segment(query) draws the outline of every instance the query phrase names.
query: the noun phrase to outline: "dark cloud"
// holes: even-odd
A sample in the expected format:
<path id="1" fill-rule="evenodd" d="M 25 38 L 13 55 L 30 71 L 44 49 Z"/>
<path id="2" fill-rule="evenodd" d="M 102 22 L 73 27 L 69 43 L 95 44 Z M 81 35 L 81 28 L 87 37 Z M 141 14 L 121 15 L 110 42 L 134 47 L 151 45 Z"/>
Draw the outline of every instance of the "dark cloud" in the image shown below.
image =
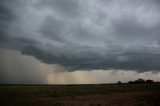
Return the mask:
<path id="1" fill-rule="evenodd" d="M 45 25 L 42 25 L 40 30 L 44 36 L 50 38 L 48 39 L 58 40 L 56 41 L 60 41 L 64 38 L 63 37 L 61 33 L 63 30 L 63 28 L 65 24 L 59 20 L 54 18 L 55 17 L 49 17 L 49 16 L 45 19 L 44 24 Z"/>
<path id="2" fill-rule="evenodd" d="M 112 69 L 135 70 L 142 72 L 152 70 L 158 71 L 160 68 L 159 63 L 160 65 L 160 47 L 159 43 L 160 39 L 159 35 L 160 35 L 160 5 L 158 0 L 137 0 L 133 1 L 127 0 L 92 0 L 88 1 L 82 0 L 44 0 L 30 0 L 26 1 L 22 0 L 15 0 L 11 1 L 7 0 L 0 0 L 0 30 L 1 34 L 0 39 L 0 46 L 5 48 L 16 49 L 20 51 L 26 55 L 30 55 L 35 57 L 41 61 L 48 64 L 60 64 L 66 67 L 66 70 L 70 70 L 70 71 L 82 69 L 92 70 L 95 69 Z"/>
<path id="3" fill-rule="evenodd" d="M 5 0 L 1 0 L 0 3 L 0 34 L 1 32 L 0 41 L 6 40 L 5 39 L 7 38 L 6 34 L 7 36 L 7 30 L 9 26 L 9 23 L 13 20 L 15 19 L 15 15 L 14 15 L 12 10 L 8 8 L 7 4 L 6 4 Z"/>

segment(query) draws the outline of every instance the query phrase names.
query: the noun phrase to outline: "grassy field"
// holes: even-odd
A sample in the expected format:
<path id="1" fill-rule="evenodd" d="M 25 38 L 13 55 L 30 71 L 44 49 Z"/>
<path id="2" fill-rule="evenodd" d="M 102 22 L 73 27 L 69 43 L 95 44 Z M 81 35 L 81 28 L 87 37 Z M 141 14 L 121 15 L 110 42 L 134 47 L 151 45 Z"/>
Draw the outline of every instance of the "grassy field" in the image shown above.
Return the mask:
<path id="1" fill-rule="evenodd" d="M 118 85 L 116 84 L 88 85 L 58 85 L 60 86 L 52 85 L 1 85 L 0 88 L 0 98 L 1 98 L 0 102 L 0 106 L 81 106 L 112 106 L 124 106 L 122 105 L 129 106 L 156 106 L 160 105 L 160 101 L 159 103 L 160 97 L 160 83 L 155 83 L 151 84 L 131 84 L 133 85 L 127 84 L 122 84 Z"/>

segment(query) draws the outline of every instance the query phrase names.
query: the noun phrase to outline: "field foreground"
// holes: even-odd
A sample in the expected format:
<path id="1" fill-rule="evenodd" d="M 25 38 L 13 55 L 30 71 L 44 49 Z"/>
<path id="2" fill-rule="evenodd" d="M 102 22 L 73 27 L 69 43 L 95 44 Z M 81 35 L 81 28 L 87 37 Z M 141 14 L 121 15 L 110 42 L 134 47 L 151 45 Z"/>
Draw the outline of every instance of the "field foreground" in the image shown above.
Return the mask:
<path id="1" fill-rule="evenodd" d="M 151 84 L 135 84 L 131 85 L 127 84 L 115 85 L 117 84 L 105 85 L 75 85 L 49 86 L 44 86 L 40 85 L 36 86 L 32 85 L 21 85 L 12 86 L 14 85 L 8 86 L 0 86 L 0 98 L 1 98 L 0 102 L 0 106 L 160 106 L 160 83 L 155 83 Z"/>

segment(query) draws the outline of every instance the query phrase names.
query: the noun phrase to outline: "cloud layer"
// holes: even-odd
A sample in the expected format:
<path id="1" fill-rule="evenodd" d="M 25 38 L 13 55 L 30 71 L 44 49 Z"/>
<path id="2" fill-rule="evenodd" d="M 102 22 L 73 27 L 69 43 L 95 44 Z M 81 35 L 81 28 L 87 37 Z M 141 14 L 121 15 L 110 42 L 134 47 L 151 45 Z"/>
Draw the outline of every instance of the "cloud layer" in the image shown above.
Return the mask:
<path id="1" fill-rule="evenodd" d="M 127 0 L 66 0 L 11 0 L 0 0 L 0 46 L 4 48 L 16 49 L 20 51 L 26 55 L 30 55 L 35 57 L 41 61 L 47 64 L 59 64 L 65 66 L 67 70 L 71 71 L 75 70 L 79 70 L 88 69 L 86 70 L 103 69 L 105 70 L 110 69 L 135 70 L 142 72 L 152 70 L 159 71 L 160 67 L 160 8 L 160 4 L 159 0 L 133 0 L 135 1 Z"/>
<path id="2" fill-rule="evenodd" d="M 62 66 L 42 63 L 38 60 L 32 56 L 24 55 L 20 53 L 21 52 L 16 50 L 2 49 L 0 47 L 0 54 L 1 52 L 0 59 L 0 84 L 92 84 L 111 83 L 117 83 L 117 81 L 127 82 L 133 80 L 135 80 L 139 78 L 142 78 L 146 80 L 151 79 L 155 81 L 160 81 L 160 72 L 148 72 L 138 73 L 134 71 L 114 70 L 94 70 L 90 71 L 86 70 L 78 70 L 71 72 L 67 72 Z"/>

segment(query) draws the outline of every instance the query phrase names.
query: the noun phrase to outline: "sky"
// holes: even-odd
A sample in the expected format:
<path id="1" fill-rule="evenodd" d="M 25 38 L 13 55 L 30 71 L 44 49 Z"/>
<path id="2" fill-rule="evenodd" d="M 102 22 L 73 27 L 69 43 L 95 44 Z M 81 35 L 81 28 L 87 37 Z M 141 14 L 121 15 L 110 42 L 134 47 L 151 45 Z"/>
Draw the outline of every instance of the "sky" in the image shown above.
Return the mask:
<path id="1" fill-rule="evenodd" d="M 100 83 L 114 83 L 118 81 L 126 82 L 140 78 L 149 79 L 160 81 L 160 0 L 0 0 L 0 83 L 11 83 L 48 84 L 77 84 Z"/>

